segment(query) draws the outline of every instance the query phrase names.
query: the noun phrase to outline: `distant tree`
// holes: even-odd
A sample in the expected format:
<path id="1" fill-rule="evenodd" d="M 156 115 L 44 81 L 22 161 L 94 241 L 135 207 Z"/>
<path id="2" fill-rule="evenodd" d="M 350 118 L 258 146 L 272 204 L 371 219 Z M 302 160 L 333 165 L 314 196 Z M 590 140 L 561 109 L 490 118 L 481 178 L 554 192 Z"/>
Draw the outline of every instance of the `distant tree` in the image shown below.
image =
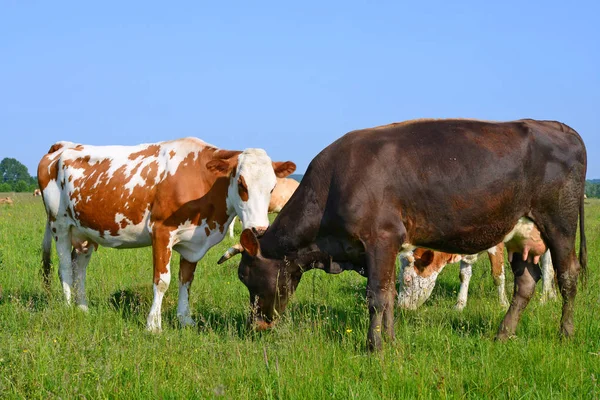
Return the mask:
<path id="1" fill-rule="evenodd" d="M 12 192 L 12 186 L 8 183 L 0 183 L 0 193 Z"/>
<path id="2" fill-rule="evenodd" d="M 14 158 L 4 158 L 0 163 L 0 174 L 1 182 L 6 182 L 15 184 L 19 181 L 24 181 L 28 184 L 31 180 L 31 177 L 27 169 L 27 167 Z"/>
<path id="3" fill-rule="evenodd" d="M 29 190 L 30 185 L 26 182 L 24 180 L 20 180 L 14 184 L 13 189 L 16 192 L 28 192 Z"/>

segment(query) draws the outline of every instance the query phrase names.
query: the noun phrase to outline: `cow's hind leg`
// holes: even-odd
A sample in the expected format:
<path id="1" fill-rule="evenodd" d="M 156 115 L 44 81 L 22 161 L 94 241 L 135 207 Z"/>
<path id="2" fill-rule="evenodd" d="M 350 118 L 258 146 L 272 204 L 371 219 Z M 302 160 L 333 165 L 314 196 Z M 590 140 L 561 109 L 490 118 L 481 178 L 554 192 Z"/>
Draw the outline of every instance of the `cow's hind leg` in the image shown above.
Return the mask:
<path id="1" fill-rule="evenodd" d="M 195 322 L 192 318 L 189 303 L 189 298 L 190 288 L 194 278 L 194 274 L 197 266 L 197 262 L 190 262 L 181 257 L 180 259 L 179 282 L 179 293 L 177 315 L 181 325 L 184 326 L 194 326 Z"/>
<path id="2" fill-rule="evenodd" d="M 372 247 L 366 246 L 367 278 L 368 278 L 366 293 L 370 318 L 370 325 L 368 333 L 367 344 L 369 350 L 380 350 L 382 346 L 382 329 L 385 333 L 386 340 L 394 340 L 394 301 L 396 296 L 395 279 L 396 270 L 395 265 L 395 261 L 399 246 L 398 243 L 377 243 Z"/>
<path id="3" fill-rule="evenodd" d="M 535 287 L 537 282 L 541 276 L 541 272 L 538 265 L 527 261 L 523 261 L 521 253 L 514 253 L 511 265 L 514 276 L 514 290 L 512 302 L 501 324 L 496 337 L 497 340 L 504 340 L 514 335 L 523 310 L 524 310 L 535 292 Z"/>
<path id="4" fill-rule="evenodd" d="M 58 234 L 55 236 L 56 242 L 56 247 L 59 260 L 59 266 L 58 271 L 61 284 L 67 305 L 70 304 L 73 290 L 73 270 L 71 252 L 72 247 L 70 235 L 67 233 L 65 234 Z"/>
<path id="5" fill-rule="evenodd" d="M 72 261 L 74 280 L 74 292 L 75 302 L 80 309 L 87 311 L 88 307 L 87 299 L 85 289 L 86 271 L 94 249 L 93 245 L 81 250 L 73 249 L 71 256 L 72 257 Z"/>
<path id="6" fill-rule="evenodd" d="M 152 246 L 153 248 L 153 264 L 154 268 L 153 301 L 147 321 L 147 329 L 152 332 L 161 332 L 161 309 L 163 297 L 169 286 L 171 277 L 170 266 L 170 261 L 172 253 L 168 232 L 162 234 L 154 233 Z"/>
<path id="7" fill-rule="evenodd" d="M 568 250 L 567 243 L 553 244 L 551 248 L 552 259 L 555 264 L 559 289 L 563 299 L 562 315 L 561 322 L 561 334 L 565 337 L 569 337 L 573 335 L 574 328 L 573 323 L 574 302 L 577 290 L 577 283 L 580 270 L 580 265 L 577 259 L 574 248 Z"/>

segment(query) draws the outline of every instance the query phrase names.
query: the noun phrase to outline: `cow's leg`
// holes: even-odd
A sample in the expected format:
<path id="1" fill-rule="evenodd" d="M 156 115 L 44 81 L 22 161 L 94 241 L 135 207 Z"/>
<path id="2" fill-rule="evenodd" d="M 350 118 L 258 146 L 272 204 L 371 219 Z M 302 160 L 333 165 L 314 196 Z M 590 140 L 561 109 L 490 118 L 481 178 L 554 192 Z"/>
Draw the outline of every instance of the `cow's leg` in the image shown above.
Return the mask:
<path id="1" fill-rule="evenodd" d="M 522 254 L 514 253 L 511 265 L 514 276 L 514 290 L 512 302 L 501 324 L 496 337 L 497 340 L 504 340 L 514 335 L 523 310 L 527 305 L 534 294 L 537 281 L 540 279 L 541 273 L 539 266 L 530 262 L 522 260 Z"/>
<path id="2" fill-rule="evenodd" d="M 547 250 L 545 254 L 541 258 L 542 279 L 543 287 L 541 299 L 540 301 L 543 303 L 550 299 L 556 299 L 557 296 L 556 291 L 554 284 L 554 277 L 555 275 L 550 254 L 550 250 Z"/>
<path id="3" fill-rule="evenodd" d="M 237 217 L 234 217 L 228 228 L 230 238 L 234 238 L 234 230 L 235 222 Z"/>
<path id="4" fill-rule="evenodd" d="M 59 260 L 59 267 L 58 269 L 59 277 L 67 305 L 71 303 L 71 299 L 73 288 L 73 270 L 71 254 L 72 245 L 70 235 L 66 234 L 59 235 L 55 236 L 56 242 L 56 247 Z"/>
<path id="5" fill-rule="evenodd" d="M 192 318 L 189 303 L 189 294 L 191 285 L 194 278 L 194 274 L 197 266 L 197 262 L 190 262 L 181 257 L 180 259 L 179 282 L 179 293 L 177 315 L 181 325 L 184 326 L 194 326 L 195 322 Z"/>
<path id="6" fill-rule="evenodd" d="M 488 250 L 488 254 L 491 266 L 491 271 L 494 283 L 496 287 L 500 304 L 505 309 L 509 308 L 509 303 L 506 295 L 505 286 L 504 254 L 504 244 L 500 244 Z"/>
<path id="7" fill-rule="evenodd" d="M 556 269 L 558 284 L 563 300 L 561 323 L 561 334 L 565 337 L 569 337 L 573 335 L 574 328 L 573 323 L 574 302 L 577 290 L 577 282 L 580 270 L 580 266 L 573 247 L 569 251 L 567 246 L 553 245 L 551 249 L 552 260 L 557 264 Z"/>
<path id="8" fill-rule="evenodd" d="M 94 249 L 94 246 L 90 246 L 80 251 L 73 249 L 71 254 L 74 279 L 74 292 L 75 302 L 80 309 L 87 311 L 88 307 L 85 289 L 86 271 Z"/>
<path id="9" fill-rule="evenodd" d="M 370 325 L 367 340 L 367 345 L 370 350 L 380 350 L 382 346 L 382 329 L 385 333 L 386 339 L 390 340 L 394 340 L 394 301 L 396 296 L 395 279 L 396 272 L 395 261 L 399 246 L 398 244 L 389 244 L 385 245 L 378 243 L 371 247 L 367 246 L 366 251 L 367 273 L 367 283 L 366 296 L 368 301 L 368 305 L 370 318 Z"/>
<path id="10" fill-rule="evenodd" d="M 454 309 L 461 311 L 464 309 L 467 304 L 467 298 L 469 295 L 469 285 L 471 281 L 471 276 L 473 276 L 473 265 L 465 260 L 460 260 L 460 270 L 459 274 L 460 278 L 460 288 Z"/>
<path id="11" fill-rule="evenodd" d="M 153 233 L 153 240 L 152 244 L 153 250 L 154 281 L 153 290 L 153 301 L 147 321 L 147 329 L 152 332 L 161 332 L 161 308 L 163 297 L 169 286 L 171 277 L 170 266 L 170 262 L 172 251 L 168 231 L 162 234 L 158 233 Z"/>

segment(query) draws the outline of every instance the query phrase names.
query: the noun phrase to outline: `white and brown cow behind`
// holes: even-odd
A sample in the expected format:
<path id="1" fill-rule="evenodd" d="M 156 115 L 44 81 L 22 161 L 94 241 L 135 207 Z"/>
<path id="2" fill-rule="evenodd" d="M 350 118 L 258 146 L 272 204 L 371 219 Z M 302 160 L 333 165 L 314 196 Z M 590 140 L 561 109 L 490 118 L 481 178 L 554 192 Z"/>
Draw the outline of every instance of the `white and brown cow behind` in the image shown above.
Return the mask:
<path id="1" fill-rule="evenodd" d="M 422 248 L 418 248 L 413 251 L 399 256 L 400 264 L 398 304 L 401 308 L 414 310 L 423 304 L 430 296 L 435 286 L 436 281 L 443 268 L 448 264 L 460 262 L 460 279 L 461 283 L 455 309 L 463 310 L 467 302 L 469 285 L 472 274 L 472 265 L 478 260 L 478 255 L 463 255 L 451 254 Z M 540 236 L 539 230 L 527 219 L 522 218 L 516 228 L 504 239 L 511 262 L 516 249 L 523 249 L 523 255 L 525 259 L 530 258 L 536 264 L 540 261 L 543 282 L 542 303 L 550 298 L 556 298 L 556 292 L 553 284 L 554 278 L 554 272 L 551 257 Z M 486 251 L 489 257 L 492 275 L 498 294 L 500 304 L 504 308 L 508 308 L 509 304 L 505 291 L 504 252 L 505 244 L 500 243 Z"/>
<path id="2" fill-rule="evenodd" d="M 267 211 L 271 193 L 278 177 L 287 176 L 295 170 L 295 164 L 288 162 L 273 163 L 263 149 L 247 149 L 242 152 L 218 149 L 194 137 L 171 141 L 133 146 L 93 146 L 62 142 L 56 143 L 40 161 L 38 169 L 38 179 L 48 217 L 43 245 L 44 255 L 44 273 L 47 283 L 50 270 L 50 253 L 52 238 L 55 238 L 59 261 L 59 274 L 66 301 L 70 304 L 72 296 L 79 307 L 87 309 L 85 290 L 86 267 L 94 250 L 100 245 L 115 248 L 153 247 L 154 297 L 146 327 L 152 331 L 161 331 L 161 301 L 169 285 L 171 276 L 170 261 L 173 249 L 180 253 L 178 317 L 182 325 L 193 325 L 189 304 L 189 292 L 197 263 L 209 249 L 223 239 L 227 227 L 236 214 L 245 228 L 265 229 L 269 224 Z"/>
<path id="3" fill-rule="evenodd" d="M 298 187 L 300 183 L 296 180 L 291 178 L 277 178 L 277 182 L 275 187 L 272 192 L 268 210 L 270 214 L 271 213 L 279 213 L 283 207 L 287 202 Z M 232 239 L 234 237 L 234 233 L 235 217 L 229 227 L 229 235 Z"/>

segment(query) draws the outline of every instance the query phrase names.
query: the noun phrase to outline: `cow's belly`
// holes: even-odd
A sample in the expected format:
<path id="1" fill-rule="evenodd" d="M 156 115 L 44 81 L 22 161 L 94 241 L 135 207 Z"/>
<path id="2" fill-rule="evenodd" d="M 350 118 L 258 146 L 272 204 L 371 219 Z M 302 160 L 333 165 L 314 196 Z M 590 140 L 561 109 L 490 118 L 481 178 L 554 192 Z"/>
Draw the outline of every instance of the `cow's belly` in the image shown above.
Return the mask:
<path id="1" fill-rule="evenodd" d="M 89 227 L 79 225 L 73 226 L 71 232 L 72 239 L 74 243 L 90 240 L 102 246 L 113 248 L 133 248 L 149 246 L 152 244 L 150 232 L 147 226 L 146 219 L 137 225 L 130 224 L 120 228 L 116 233 L 109 231 L 101 231 L 93 229 Z"/>

